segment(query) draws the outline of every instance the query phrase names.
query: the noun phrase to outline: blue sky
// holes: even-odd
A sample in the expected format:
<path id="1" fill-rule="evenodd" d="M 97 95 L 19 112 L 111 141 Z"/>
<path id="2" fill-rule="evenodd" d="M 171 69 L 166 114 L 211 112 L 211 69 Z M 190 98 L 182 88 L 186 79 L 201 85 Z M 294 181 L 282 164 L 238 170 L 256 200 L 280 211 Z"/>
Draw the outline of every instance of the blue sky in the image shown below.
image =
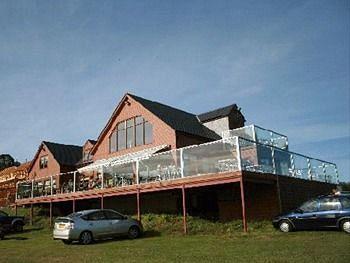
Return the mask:
<path id="1" fill-rule="evenodd" d="M 350 64 L 349 60 L 350 10 L 349 1 L 129 1 L 123 1 L 0 1 L 0 152 L 7 152 L 22 161 L 32 158 L 41 140 L 47 140 L 70 144 L 83 144 L 87 138 L 96 138 L 123 94 L 127 91 L 195 113 L 200 113 L 235 102 L 240 106 L 248 121 L 289 135 L 291 150 L 338 163 L 342 181 L 350 179 Z"/>

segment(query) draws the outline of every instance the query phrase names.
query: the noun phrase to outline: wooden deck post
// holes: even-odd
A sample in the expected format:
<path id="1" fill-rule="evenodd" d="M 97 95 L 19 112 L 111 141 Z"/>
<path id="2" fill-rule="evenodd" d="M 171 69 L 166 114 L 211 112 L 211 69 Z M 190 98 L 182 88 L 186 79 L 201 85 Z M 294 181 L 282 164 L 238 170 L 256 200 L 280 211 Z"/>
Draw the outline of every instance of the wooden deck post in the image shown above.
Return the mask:
<path id="1" fill-rule="evenodd" d="M 73 198 L 72 203 L 72 209 L 73 213 L 75 213 L 76 207 L 75 198 Z"/>
<path id="2" fill-rule="evenodd" d="M 101 204 L 101 209 L 104 209 L 104 197 L 102 193 L 101 198 L 101 203 L 100 206 Z"/>
<path id="3" fill-rule="evenodd" d="M 185 185 L 182 185 L 182 197 L 183 213 L 183 228 L 184 234 L 187 234 L 187 229 L 186 212 L 186 200 L 185 189 Z"/>
<path id="4" fill-rule="evenodd" d="M 30 207 L 30 216 L 29 214 L 30 218 L 30 224 L 32 227 L 33 223 L 33 204 L 31 204 Z"/>
<path id="5" fill-rule="evenodd" d="M 49 206 L 50 204 L 49 211 L 49 218 L 50 222 L 49 223 L 50 227 L 52 227 L 52 202 L 50 199 L 50 203 Z"/>
<path id="6" fill-rule="evenodd" d="M 243 228 L 244 232 L 247 232 L 247 227 L 246 212 L 245 201 L 244 186 L 243 177 L 241 177 L 240 182 L 241 199 L 242 210 L 242 214 Z"/>
<path id="7" fill-rule="evenodd" d="M 140 190 L 141 189 L 137 188 L 137 197 L 136 195 L 137 199 L 137 218 L 140 222 L 141 219 L 141 215 L 140 204 Z"/>

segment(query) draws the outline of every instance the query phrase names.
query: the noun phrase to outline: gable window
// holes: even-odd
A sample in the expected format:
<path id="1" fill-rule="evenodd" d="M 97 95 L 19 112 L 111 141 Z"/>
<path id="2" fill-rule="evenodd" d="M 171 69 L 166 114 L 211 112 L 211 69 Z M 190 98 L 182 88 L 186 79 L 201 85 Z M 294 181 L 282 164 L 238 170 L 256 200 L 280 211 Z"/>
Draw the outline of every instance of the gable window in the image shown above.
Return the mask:
<path id="1" fill-rule="evenodd" d="M 39 167 L 41 169 L 47 168 L 48 164 L 48 156 L 44 156 L 40 158 Z"/>
<path id="2" fill-rule="evenodd" d="M 116 128 L 111 134 L 109 138 L 109 151 L 114 152 L 129 148 L 133 148 L 133 147 L 153 143 L 153 128 L 152 124 L 147 121 L 141 116 L 138 116 L 118 123 Z"/>

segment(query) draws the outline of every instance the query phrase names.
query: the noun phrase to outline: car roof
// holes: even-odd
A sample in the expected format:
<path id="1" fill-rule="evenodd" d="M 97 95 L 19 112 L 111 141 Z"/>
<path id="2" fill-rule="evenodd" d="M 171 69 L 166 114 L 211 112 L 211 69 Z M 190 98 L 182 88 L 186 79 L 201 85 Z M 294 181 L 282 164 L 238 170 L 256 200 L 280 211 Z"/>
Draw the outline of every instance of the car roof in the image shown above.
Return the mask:
<path id="1" fill-rule="evenodd" d="M 82 215 L 88 214 L 93 212 L 102 211 L 115 211 L 111 209 L 89 209 L 87 210 L 78 211 L 75 213 L 84 214 Z"/>
<path id="2" fill-rule="evenodd" d="M 332 194 L 322 195 L 318 196 L 318 198 L 331 197 L 350 197 L 350 193 L 335 193 L 337 194 Z"/>

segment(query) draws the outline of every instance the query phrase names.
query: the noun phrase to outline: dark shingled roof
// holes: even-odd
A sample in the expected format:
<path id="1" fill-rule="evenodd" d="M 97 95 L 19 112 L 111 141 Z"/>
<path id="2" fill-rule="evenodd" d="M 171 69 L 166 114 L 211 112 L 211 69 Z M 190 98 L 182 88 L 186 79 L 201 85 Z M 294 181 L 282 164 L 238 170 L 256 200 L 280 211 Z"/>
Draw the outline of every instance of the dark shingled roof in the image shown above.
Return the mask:
<path id="1" fill-rule="evenodd" d="M 221 137 L 211 130 L 202 124 L 199 120 L 196 115 L 162 104 L 157 102 L 151 101 L 131 94 L 127 94 L 131 97 L 137 101 L 163 121 L 175 130 L 178 131 L 198 136 L 214 140 L 220 139 Z"/>
<path id="2" fill-rule="evenodd" d="M 43 144 L 45 144 L 49 150 L 53 155 L 57 162 L 61 165 L 71 166 L 75 166 L 78 161 L 82 158 L 82 150 L 83 148 L 81 146 L 69 145 L 55 143 L 51 142 L 43 141 Z"/>
<path id="3" fill-rule="evenodd" d="M 198 117 L 201 122 L 205 122 L 207 121 L 216 119 L 228 116 L 233 110 L 238 110 L 237 105 L 235 104 L 233 104 L 231 105 L 217 109 L 204 113 L 198 115 Z"/>
<path id="4" fill-rule="evenodd" d="M 95 145 L 97 141 L 95 140 L 90 139 L 86 140 L 88 141 L 92 144 L 94 145 L 94 143 Z"/>

